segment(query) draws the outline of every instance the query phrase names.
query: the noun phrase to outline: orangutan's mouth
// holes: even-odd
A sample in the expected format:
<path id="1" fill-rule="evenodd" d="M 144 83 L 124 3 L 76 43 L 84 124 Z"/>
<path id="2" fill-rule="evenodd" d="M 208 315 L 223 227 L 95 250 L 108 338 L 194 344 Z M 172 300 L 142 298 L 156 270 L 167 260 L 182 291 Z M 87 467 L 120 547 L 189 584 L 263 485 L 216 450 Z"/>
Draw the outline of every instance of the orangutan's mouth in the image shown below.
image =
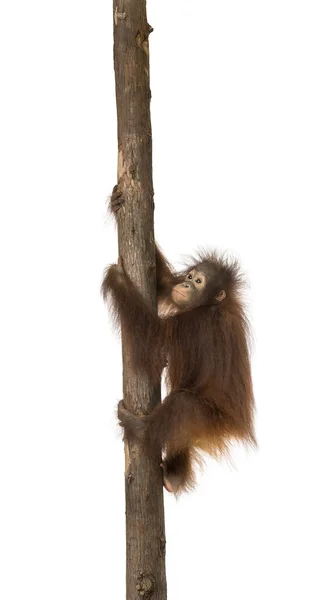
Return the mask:
<path id="1" fill-rule="evenodd" d="M 179 294 L 183 297 L 185 297 L 187 296 L 179 291 L 180 290 L 174 289 L 174 292 Z"/>

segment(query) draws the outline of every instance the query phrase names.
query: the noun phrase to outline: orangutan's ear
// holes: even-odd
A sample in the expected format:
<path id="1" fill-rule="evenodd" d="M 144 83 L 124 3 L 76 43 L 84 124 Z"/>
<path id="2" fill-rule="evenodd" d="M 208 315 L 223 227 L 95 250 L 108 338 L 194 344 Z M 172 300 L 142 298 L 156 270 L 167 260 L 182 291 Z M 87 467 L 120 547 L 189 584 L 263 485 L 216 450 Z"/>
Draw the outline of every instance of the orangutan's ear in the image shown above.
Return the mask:
<path id="1" fill-rule="evenodd" d="M 222 289 L 216 297 L 216 300 L 220 302 L 226 298 L 226 292 L 223 290 Z"/>

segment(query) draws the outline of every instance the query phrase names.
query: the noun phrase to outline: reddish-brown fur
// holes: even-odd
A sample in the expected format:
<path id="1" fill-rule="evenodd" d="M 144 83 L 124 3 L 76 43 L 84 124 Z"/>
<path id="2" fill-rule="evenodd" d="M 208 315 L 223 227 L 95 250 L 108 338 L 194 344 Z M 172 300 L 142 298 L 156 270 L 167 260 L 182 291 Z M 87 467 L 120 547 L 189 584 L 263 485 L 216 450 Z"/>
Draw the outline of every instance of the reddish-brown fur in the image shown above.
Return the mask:
<path id="1" fill-rule="evenodd" d="M 254 401 L 251 376 L 248 343 L 248 325 L 240 296 L 242 281 L 237 263 L 228 261 L 213 254 L 202 256 L 182 274 L 175 274 L 161 252 L 157 249 L 157 259 L 158 303 L 166 307 L 166 316 L 162 318 L 146 304 L 120 265 L 113 265 L 108 268 L 103 283 L 102 290 L 105 297 L 111 297 L 113 311 L 118 322 L 123 324 L 135 369 L 147 372 L 155 384 L 160 378 L 164 367 L 167 363 L 167 384 L 169 393 L 165 400 L 146 417 L 141 418 L 130 414 L 122 420 L 126 434 L 142 438 L 148 452 L 162 451 L 166 454 L 163 465 L 164 475 L 172 483 L 175 493 L 192 488 L 194 484 L 193 462 L 199 460 L 198 449 L 217 457 L 227 452 L 231 440 L 238 440 L 252 445 L 256 444 L 253 426 Z M 208 287 L 201 307 L 183 310 L 176 308 L 171 298 L 172 287 L 183 280 L 187 272 L 197 264 L 202 264 L 214 273 Z M 216 300 L 218 291 L 224 289 L 227 297 L 220 301 Z"/>

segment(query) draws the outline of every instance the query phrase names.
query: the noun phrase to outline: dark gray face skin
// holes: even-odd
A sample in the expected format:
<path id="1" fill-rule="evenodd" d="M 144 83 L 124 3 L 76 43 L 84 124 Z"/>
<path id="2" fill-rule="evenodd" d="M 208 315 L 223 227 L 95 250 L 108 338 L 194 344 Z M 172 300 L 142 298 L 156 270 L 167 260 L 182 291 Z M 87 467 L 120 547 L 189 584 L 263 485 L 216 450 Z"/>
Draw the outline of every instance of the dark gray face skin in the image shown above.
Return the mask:
<path id="1" fill-rule="evenodd" d="M 175 304 L 180 308 L 194 308 L 208 303 L 207 293 L 208 287 L 213 276 L 205 266 L 200 264 L 186 275 L 184 282 L 176 285 L 172 291 L 172 298 Z M 225 290 L 221 290 L 216 296 L 214 296 L 217 301 L 222 301 L 226 296 Z"/>

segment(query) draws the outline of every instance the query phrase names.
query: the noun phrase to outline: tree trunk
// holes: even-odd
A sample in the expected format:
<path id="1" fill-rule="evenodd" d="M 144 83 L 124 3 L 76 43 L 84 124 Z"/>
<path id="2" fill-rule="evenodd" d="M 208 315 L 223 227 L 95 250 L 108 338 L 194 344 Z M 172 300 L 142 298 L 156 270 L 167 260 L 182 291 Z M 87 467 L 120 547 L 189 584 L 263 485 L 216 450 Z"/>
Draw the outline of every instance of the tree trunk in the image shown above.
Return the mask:
<path id="1" fill-rule="evenodd" d="M 114 58 L 118 128 L 118 183 L 126 202 L 118 213 L 118 232 L 119 254 L 122 258 L 125 270 L 144 297 L 152 306 L 156 306 L 156 282 L 153 214 L 152 149 L 150 110 L 149 57 L 148 38 L 152 28 L 147 24 L 146 9 L 146 0 L 113 0 L 114 24 Z M 166 600 L 165 551 L 165 535 L 162 476 L 160 466 L 160 456 L 146 457 L 137 444 L 125 442 L 126 540 L 126 600 L 150 599 L 155 600 Z M 137 413 L 148 413 L 154 404 L 160 401 L 160 381 L 156 389 L 150 386 L 148 379 L 133 371 L 122 331 L 123 359 L 123 383 L 124 401 L 127 408 Z"/>

